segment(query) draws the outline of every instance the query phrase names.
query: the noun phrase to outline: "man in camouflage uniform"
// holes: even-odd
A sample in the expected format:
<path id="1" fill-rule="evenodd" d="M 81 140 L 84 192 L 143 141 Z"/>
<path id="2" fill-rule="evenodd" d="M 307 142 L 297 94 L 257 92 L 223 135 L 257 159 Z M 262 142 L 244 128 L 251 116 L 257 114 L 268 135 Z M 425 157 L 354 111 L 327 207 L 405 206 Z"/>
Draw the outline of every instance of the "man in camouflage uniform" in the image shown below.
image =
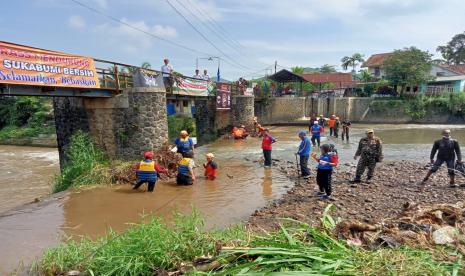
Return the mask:
<path id="1" fill-rule="evenodd" d="M 377 162 L 381 162 L 383 159 L 382 146 L 382 142 L 379 138 L 374 136 L 374 130 L 370 129 L 366 131 L 367 137 L 361 139 L 354 157 L 355 161 L 360 155 L 360 159 L 357 166 L 355 179 L 351 183 L 361 183 L 361 177 L 365 170 L 368 166 L 367 181 L 368 183 L 373 176 L 376 165 Z"/>

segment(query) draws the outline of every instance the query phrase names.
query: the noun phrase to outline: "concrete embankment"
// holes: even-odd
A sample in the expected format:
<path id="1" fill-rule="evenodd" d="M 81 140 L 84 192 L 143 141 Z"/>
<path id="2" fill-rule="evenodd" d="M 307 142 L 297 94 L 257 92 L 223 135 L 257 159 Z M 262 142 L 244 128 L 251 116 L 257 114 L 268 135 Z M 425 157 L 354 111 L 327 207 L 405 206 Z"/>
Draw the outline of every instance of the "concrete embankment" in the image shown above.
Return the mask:
<path id="1" fill-rule="evenodd" d="M 357 97 L 325 98 L 317 99 L 306 97 L 281 97 L 279 98 L 271 98 L 265 101 L 257 99 L 255 102 L 255 113 L 261 123 L 266 124 L 293 124 L 313 115 L 311 114 L 328 116 L 331 114 L 336 114 L 341 118 L 347 118 L 353 122 L 364 123 L 396 124 L 401 123 L 440 124 L 461 124 L 465 123 L 464 117 L 446 110 L 432 106 L 426 108 L 422 116 L 413 116 L 407 110 L 407 106 L 404 100 L 385 98 Z"/>

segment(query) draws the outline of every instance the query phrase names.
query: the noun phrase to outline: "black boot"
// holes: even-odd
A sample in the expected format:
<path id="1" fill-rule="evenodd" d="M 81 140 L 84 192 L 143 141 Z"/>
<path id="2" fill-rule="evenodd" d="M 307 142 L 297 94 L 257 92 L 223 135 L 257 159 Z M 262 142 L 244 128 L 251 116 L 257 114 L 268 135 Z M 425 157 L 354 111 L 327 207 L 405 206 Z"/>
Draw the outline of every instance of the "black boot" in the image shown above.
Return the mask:
<path id="1" fill-rule="evenodd" d="M 367 176 L 366 183 L 371 183 L 372 177 L 373 176 Z"/>
<path id="2" fill-rule="evenodd" d="M 350 182 L 350 183 L 354 184 L 359 183 L 361 183 L 361 177 L 360 176 L 356 176 L 353 181 L 352 179 Z"/>

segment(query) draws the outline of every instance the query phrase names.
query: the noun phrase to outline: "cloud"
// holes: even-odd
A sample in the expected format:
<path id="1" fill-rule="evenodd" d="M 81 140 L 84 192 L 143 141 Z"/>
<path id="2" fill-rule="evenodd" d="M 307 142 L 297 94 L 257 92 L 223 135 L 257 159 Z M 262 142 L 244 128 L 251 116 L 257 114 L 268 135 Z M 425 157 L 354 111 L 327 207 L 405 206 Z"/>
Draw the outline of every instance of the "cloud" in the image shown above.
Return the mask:
<path id="1" fill-rule="evenodd" d="M 116 26 L 115 25 L 107 24 L 100 25 L 95 28 L 95 32 L 104 37 L 111 39 L 121 45 L 121 48 L 128 52 L 134 53 L 140 50 L 145 50 L 151 47 L 156 39 L 145 33 L 149 33 L 162 38 L 174 38 L 178 36 L 177 30 L 174 27 L 166 25 L 158 25 L 158 24 L 151 26 L 142 20 L 136 21 L 132 21 L 126 18 L 122 18 L 121 21 L 135 28 L 132 28 L 126 25 L 120 24 Z"/>
<path id="2" fill-rule="evenodd" d="M 80 16 L 78 15 L 73 15 L 69 17 L 68 21 L 68 25 L 73 28 L 77 29 L 81 29 L 85 28 L 86 24 L 85 20 Z"/>

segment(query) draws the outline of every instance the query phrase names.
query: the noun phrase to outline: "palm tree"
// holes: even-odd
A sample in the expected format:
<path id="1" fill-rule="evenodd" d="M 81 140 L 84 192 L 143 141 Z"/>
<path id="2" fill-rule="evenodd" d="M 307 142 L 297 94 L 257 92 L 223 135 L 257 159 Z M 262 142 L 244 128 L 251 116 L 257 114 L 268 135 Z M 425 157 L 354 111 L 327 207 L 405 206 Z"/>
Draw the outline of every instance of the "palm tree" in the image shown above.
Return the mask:
<path id="1" fill-rule="evenodd" d="M 361 70 L 360 73 L 360 79 L 365 83 L 373 81 L 374 78 L 373 77 L 368 71 L 369 70 Z"/>
<path id="2" fill-rule="evenodd" d="M 346 56 L 341 59 L 343 69 L 346 70 L 351 66 L 353 70 L 352 71 L 355 75 L 355 67 L 360 63 L 364 61 L 363 55 L 359 53 L 355 53 L 351 56 Z"/>

